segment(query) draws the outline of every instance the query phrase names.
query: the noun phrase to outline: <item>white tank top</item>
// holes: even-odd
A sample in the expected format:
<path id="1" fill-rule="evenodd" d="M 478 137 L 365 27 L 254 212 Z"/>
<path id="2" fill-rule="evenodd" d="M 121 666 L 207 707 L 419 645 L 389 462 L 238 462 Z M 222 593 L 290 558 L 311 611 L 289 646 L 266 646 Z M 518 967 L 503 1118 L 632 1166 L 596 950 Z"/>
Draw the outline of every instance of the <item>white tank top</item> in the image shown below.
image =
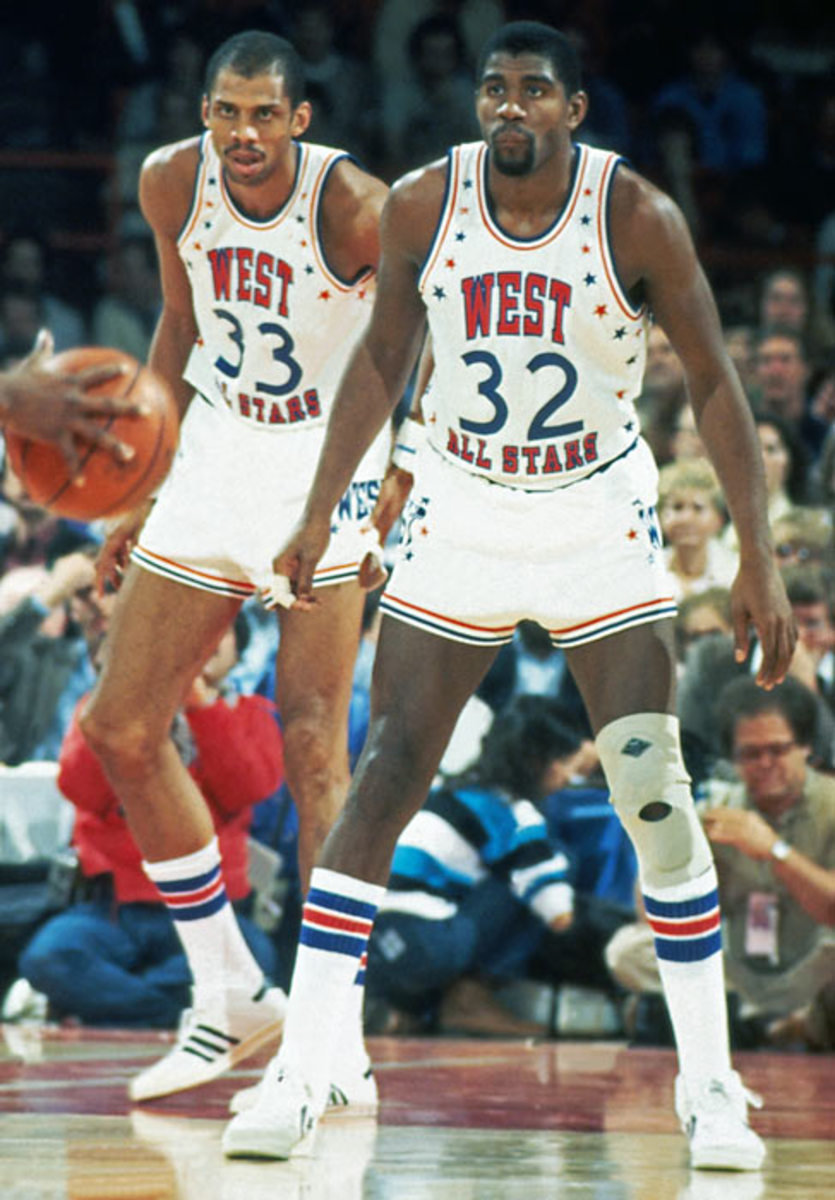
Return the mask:
<path id="1" fill-rule="evenodd" d="M 177 244 L 191 282 L 198 337 L 185 371 L 185 379 L 210 401 L 256 431 L 324 430 L 338 381 L 371 312 L 376 276 L 370 271 L 352 284 L 338 278 L 326 263 L 319 227 L 322 194 L 330 170 L 344 153 L 306 142 L 297 144 L 297 170 L 292 192 L 278 213 L 262 221 L 241 213 L 227 190 L 217 154 L 208 134 L 203 136 L 191 210 Z"/>
<path id="2" fill-rule="evenodd" d="M 527 241 L 512 237 L 500 227 L 490 210 L 486 186 L 487 146 L 482 141 L 451 148 L 445 205 L 419 283 L 428 314 L 436 367 L 422 403 L 430 442 L 441 455 L 468 471 L 498 483 L 528 490 L 556 489 L 581 479 L 630 449 L 640 433 L 634 405 L 644 373 L 647 318 L 645 308 L 634 308 L 618 280 L 609 241 L 608 210 L 611 182 L 620 159 L 614 154 L 579 144 L 575 148 L 572 182 L 565 204 L 548 231 Z"/>

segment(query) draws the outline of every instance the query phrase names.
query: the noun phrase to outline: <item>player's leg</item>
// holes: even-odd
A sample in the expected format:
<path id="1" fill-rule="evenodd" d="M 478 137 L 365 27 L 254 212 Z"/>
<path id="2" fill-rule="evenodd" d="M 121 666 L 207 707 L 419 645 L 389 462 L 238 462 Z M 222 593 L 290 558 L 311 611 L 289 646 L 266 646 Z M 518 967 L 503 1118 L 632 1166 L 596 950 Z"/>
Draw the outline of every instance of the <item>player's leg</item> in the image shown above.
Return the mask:
<path id="1" fill-rule="evenodd" d="M 130 1082 L 131 1098 L 142 1099 L 199 1084 L 219 1074 L 281 1029 L 284 994 L 265 986 L 261 970 L 246 945 L 224 887 L 217 840 L 209 808 L 170 738 L 171 723 L 192 681 L 239 608 L 239 600 L 183 585 L 134 566 L 128 570 L 109 630 L 102 672 L 82 718 L 82 728 L 123 806 L 149 875 L 167 904 L 187 956 L 194 981 L 194 1008 L 172 1053 Z M 196 1026 L 202 1023 L 209 1031 L 201 1044 Z"/>
<path id="2" fill-rule="evenodd" d="M 680 1065 L 676 1091 L 678 1112 L 690 1135 L 693 1166 L 753 1170 L 762 1164 L 764 1146 L 747 1125 L 746 1093 L 731 1066 L 721 942 L 717 880 L 711 849 L 697 817 L 681 752 L 675 708 L 675 656 L 671 620 L 647 623 L 566 651 L 568 661 L 586 704 L 614 805 L 636 849 L 647 916 L 654 932 L 661 979 L 675 1035 Z"/>
<path id="3" fill-rule="evenodd" d="M 276 670 L 276 695 L 283 731 L 285 777 L 299 813 L 299 870 L 303 893 L 307 889 L 310 873 L 327 834 L 342 809 L 350 780 L 347 730 L 353 678 L 365 594 L 356 581 L 317 588 L 315 607 L 310 611 L 280 610 L 280 637 Z"/>
<path id="4" fill-rule="evenodd" d="M 344 810 L 328 836 L 307 896 L 282 1048 L 276 1060 L 268 1067 L 255 1106 L 235 1117 L 224 1137 L 224 1151 L 231 1156 L 287 1157 L 314 1125 L 324 1106 L 345 1016 L 350 1011 L 358 968 L 361 974 L 376 909 L 386 884 L 395 842 L 404 825 L 422 804 L 460 712 L 495 657 L 495 648 L 452 642 L 385 616 L 381 627 L 374 672 L 370 729 L 350 786 Z"/>

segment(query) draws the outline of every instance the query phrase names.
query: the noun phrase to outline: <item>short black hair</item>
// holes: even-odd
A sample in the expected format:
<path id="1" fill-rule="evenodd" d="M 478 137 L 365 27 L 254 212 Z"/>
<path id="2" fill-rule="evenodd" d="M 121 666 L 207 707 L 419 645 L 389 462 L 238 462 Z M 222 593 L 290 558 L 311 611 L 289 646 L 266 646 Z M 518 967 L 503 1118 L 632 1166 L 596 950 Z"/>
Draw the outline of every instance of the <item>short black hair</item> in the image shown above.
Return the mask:
<path id="1" fill-rule="evenodd" d="M 526 53 L 532 53 L 547 59 L 564 88 L 568 97 L 582 89 L 582 74 L 579 56 L 574 45 L 568 37 L 546 24 L 534 21 L 518 21 L 506 24 L 497 30 L 483 46 L 478 59 L 476 78 L 478 82 L 482 79 L 487 61 L 493 54 L 504 53 L 516 56 Z"/>
<path id="2" fill-rule="evenodd" d="M 209 58 L 204 75 L 204 94 L 210 97 L 221 69 L 229 69 L 247 79 L 262 74 L 272 73 L 283 76 L 285 91 L 293 109 L 301 103 L 305 95 L 305 73 L 302 59 L 289 41 L 273 33 L 256 30 L 251 30 L 234 35 L 222 43 Z"/>
<path id="3" fill-rule="evenodd" d="M 564 711 L 557 702 L 548 697 L 525 695 L 516 698 L 497 714 L 483 739 L 479 758 L 465 773 L 461 780 L 505 791 L 513 798 L 540 799 L 544 772 L 555 759 L 567 759 L 579 749 L 581 742 L 579 734 L 567 724 Z"/>
<path id="4" fill-rule="evenodd" d="M 808 747 L 813 744 L 817 721 L 817 707 L 814 694 L 798 680 L 790 676 L 769 691 L 759 686 L 752 677 L 745 675 L 733 680 L 722 689 L 714 711 L 722 752 L 727 757 L 732 758 L 736 726 L 739 720 L 775 713 L 781 716 L 791 728 L 795 741 L 801 746 Z"/>

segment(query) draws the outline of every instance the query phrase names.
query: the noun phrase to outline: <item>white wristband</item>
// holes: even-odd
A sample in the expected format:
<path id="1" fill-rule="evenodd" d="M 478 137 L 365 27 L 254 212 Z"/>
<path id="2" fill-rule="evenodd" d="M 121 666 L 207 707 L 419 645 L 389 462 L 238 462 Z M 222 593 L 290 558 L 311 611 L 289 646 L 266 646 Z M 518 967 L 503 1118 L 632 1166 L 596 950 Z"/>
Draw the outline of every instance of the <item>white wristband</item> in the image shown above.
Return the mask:
<path id="1" fill-rule="evenodd" d="M 419 452 L 426 440 L 426 431 L 425 426 L 411 417 L 407 417 L 401 423 L 397 431 L 391 457 L 393 465 L 403 470 L 413 474 L 416 460 Z"/>

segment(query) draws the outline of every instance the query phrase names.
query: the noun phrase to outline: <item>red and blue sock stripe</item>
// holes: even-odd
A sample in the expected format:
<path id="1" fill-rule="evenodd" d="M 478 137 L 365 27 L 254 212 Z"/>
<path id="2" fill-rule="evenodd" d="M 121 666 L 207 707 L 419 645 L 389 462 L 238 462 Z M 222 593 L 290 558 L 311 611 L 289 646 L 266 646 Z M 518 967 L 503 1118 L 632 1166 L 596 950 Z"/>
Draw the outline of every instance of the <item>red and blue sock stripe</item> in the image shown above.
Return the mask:
<path id="1" fill-rule="evenodd" d="M 376 905 L 315 887 L 310 890 L 303 911 L 300 942 L 312 948 L 346 955 L 362 961 L 376 914 Z"/>
<path id="2" fill-rule="evenodd" d="M 704 960 L 721 951 L 721 922 L 718 890 L 714 888 L 703 896 L 681 901 L 661 901 L 645 894 L 644 901 L 647 918 L 655 936 L 655 947 L 659 959 L 676 962 L 695 962 Z"/>
<path id="3" fill-rule="evenodd" d="M 206 918 L 217 912 L 228 902 L 220 863 L 213 868 L 202 874 L 179 880 L 154 881 L 156 886 L 173 919 L 177 921 L 192 921 Z"/>

